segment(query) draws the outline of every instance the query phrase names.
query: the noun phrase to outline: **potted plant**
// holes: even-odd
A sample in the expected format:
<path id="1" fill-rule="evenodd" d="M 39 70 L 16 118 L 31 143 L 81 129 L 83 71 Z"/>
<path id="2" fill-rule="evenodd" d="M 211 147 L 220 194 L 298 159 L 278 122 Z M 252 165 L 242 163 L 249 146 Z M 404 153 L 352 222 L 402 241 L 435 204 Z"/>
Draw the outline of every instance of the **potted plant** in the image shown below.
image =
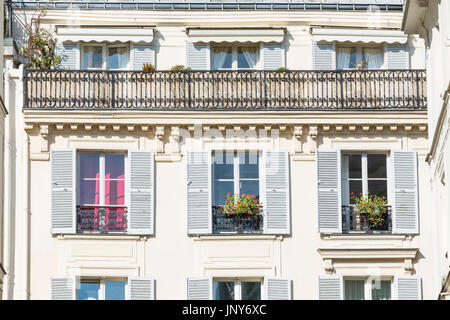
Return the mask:
<path id="1" fill-rule="evenodd" d="M 227 195 L 225 202 L 221 209 L 220 213 L 227 217 L 233 219 L 237 231 L 241 232 L 247 227 L 245 226 L 255 227 L 255 222 L 257 225 L 259 221 L 257 218 L 262 215 L 262 203 L 258 201 L 255 195 L 241 194 L 234 194 L 232 195 L 230 191 Z"/>
<path id="2" fill-rule="evenodd" d="M 357 226 L 360 230 L 362 225 L 364 229 L 374 230 L 382 228 L 386 220 L 387 207 L 386 209 L 387 202 L 384 196 L 382 197 L 375 195 L 371 195 L 368 193 L 364 195 L 361 193 L 358 195 L 354 195 L 354 193 L 351 193 L 351 199 L 355 199 L 355 205 L 353 210 L 353 214 L 355 215 Z"/>

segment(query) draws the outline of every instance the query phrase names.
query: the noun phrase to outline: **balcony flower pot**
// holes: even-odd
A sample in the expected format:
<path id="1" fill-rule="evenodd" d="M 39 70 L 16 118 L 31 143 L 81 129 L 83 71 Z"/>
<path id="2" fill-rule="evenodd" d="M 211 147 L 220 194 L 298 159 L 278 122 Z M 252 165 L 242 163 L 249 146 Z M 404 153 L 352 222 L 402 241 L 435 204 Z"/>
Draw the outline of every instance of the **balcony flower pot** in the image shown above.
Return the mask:
<path id="1" fill-rule="evenodd" d="M 221 214 L 228 218 L 232 218 L 236 231 L 239 233 L 245 232 L 246 226 L 254 224 L 259 222 L 258 217 L 262 215 L 262 203 L 260 203 L 255 195 L 241 194 L 234 194 L 228 193 L 226 198 L 225 203 L 221 208 Z"/>
<path id="2" fill-rule="evenodd" d="M 386 209 L 387 202 L 385 197 L 380 197 L 376 195 L 372 195 L 368 194 L 364 195 L 360 192 L 359 196 L 352 193 L 350 198 L 355 200 L 355 204 L 353 212 L 355 216 L 356 224 L 356 230 L 363 230 L 367 231 L 372 230 L 379 230 L 385 227 L 387 208 Z"/>

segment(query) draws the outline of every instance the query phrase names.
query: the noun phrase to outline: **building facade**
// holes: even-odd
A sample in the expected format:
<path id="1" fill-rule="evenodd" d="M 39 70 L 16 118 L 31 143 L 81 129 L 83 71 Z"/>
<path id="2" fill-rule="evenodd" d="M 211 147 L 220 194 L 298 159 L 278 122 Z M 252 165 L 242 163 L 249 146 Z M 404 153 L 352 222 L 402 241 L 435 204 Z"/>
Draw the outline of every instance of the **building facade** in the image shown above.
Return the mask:
<path id="1" fill-rule="evenodd" d="M 450 63 L 448 58 L 450 54 L 450 4 L 446 1 L 407 1 L 402 29 L 408 34 L 416 34 L 425 40 L 427 51 L 427 68 L 428 88 L 430 149 L 426 159 L 430 167 L 430 187 L 433 194 L 433 210 L 430 218 L 433 222 L 434 264 L 433 272 L 435 276 L 433 280 L 434 291 L 440 292 L 439 299 L 450 299 L 450 262 L 449 258 L 450 242 L 450 216 L 448 206 L 448 185 L 446 185 L 446 173 L 449 169 L 449 144 L 447 139 L 448 133 L 448 111 L 450 84 Z"/>
<path id="2" fill-rule="evenodd" d="M 21 65 L 6 70 L 10 94 L 7 106 L 16 108 L 10 120 L 15 123 L 15 178 L 22 182 L 14 188 L 14 256 L 6 299 L 427 299 L 437 297 L 431 279 L 432 231 L 429 208 L 432 201 L 427 182 L 428 131 L 424 44 L 419 36 L 402 34 L 403 1 L 346 1 L 284 2 L 271 3 L 189 2 L 159 3 L 83 2 L 72 3 L 52 1 L 41 23 L 58 38 L 57 53 L 63 58 L 57 70 L 30 70 Z M 19 47 L 24 36 L 23 27 L 33 15 L 35 2 L 13 3 L 13 35 Z M 355 197 L 368 194 L 385 197 L 387 203 L 378 207 L 379 221 L 358 212 Z M 251 205 L 253 215 L 239 215 L 235 199 L 227 202 L 235 193 Z"/>

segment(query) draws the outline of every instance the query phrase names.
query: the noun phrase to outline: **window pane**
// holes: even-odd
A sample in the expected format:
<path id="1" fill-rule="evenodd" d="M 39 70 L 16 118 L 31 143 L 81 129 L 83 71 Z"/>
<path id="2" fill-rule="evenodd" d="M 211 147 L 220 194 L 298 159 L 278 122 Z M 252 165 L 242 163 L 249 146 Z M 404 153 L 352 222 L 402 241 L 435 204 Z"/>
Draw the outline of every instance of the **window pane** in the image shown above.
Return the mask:
<path id="1" fill-rule="evenodd" d="M 237 50 L 237 54 L 238 68 L 241 69 L 248 69 L 256 67 L 257 59 L 256 47 L 238 47 Z"/>
<path id="2" fill-rule="evenodd" d="M 253 195 L 257 198 L 254 200 L 259 200 L 259 181 L 257 180 L 240 180 L 240 193 L 243 194 L 249 195 Z"/>
<path id="3" fill-rule="evenodd" d="M 105 179 L 124 179 L 124 157 L 126 157 L 122 154 L 106 154 L 105 157 Z"/>
<path id="4" fill-rule="evenodd" d="M 82 68 L 84 69 L 95 68 L 102 68 L 102 49 L 104 49 L 100 46 L 90 46 L 86 47 L 83 47 L 83 64 Z"/>
<path id="5" fill-rule="evenodd" d="M 352 69 L 356 67 L 356 48 L 352 47 L 342 47 L 337 49 L 337 69 Z"/>
<path id="6" fill-rule="evenodd" d="M 385 178 L 387 177 L 386 168 L 386 155 L 384 154 L 368 154 L 367 156 L 368 174 L 368 178 Z"/>
<path id="7" fill-rule="evenodd" d="M 232 181 L 216 181 L 218 180 L 214 181 L 214 198 L 213 205 L 215 206 L 219 206 L 224 205 L 226 197 L 229 192 L 230 192 L 232 196 L 234 193 L 234 182 Z"/>
<path id="8" fill-rule="evenodd" d="M 245 153 L 241 152 L 243 153 L 238 153 L 239 159 L 239 172 L 240 178 L 259 178 L 259 157 L 257 153 L 251 152 L 252 153 L 246 152 Z"/>
<path id="9" fill-rule="evenodd" d="M 391 281 L 389 280 L 383 280 L 379 281 L 373 281 L 372 284 L 372 300 L 390 300 L 391 298 Z"/>
<path id="10" fill-rule="evenodd" d="M 79 156 L 80 162 L 80 166 L 79 170 L 81 179 L 86 178 L 94 178 L 98 179 L 99 177 L 99 154 L 87 153 L 81 153 Z"/>
<path id="11" fill-rule="evenodd" d="M 126 47 L 114 47 L 108 49 L 108 69 L 126 69 L 128 61 L 128 56 L 127 51 L 128 51 Z"/>
<path id="12" fill-rule="evenodd" d="M 344 283 L 344 299 L 347 300 L 364 300 L 364 280 L 345 280 Z"/>
<path id="13" fill-rule="evenodd" d="M 380 197 L 384 196 L 387 200 L 387 181 L 385 180 L 368 180 L 368 190 L 369 194 L 374 195 L 380 196 Z"/>
<path id="14" fill-rule="evenodd" d="M 215 69 L 231 69 L 232 67 L 232 48 L 230 47 L 213 47 L 212 50 L 212 68 Z"/>
<path id="15" fill-rule="evenodd" d="M 80 205 L 88 205 L 99 204 L 100 194 L 100 181 L 98 180 L 81 180 L 80 183 L 80 188 L 79 192 L 80 196 Z"/>
<path id="16" fill-rule="evenodd" d="M 362 58 L 366 63 L 366 68 L 371 69 L 379 69 L 382 67 L 383 63 L 383 53 L 381 49 L 382 48 L 363 48 L 362 51 Z"/>
<path id="17" fill-rule="evenodd" d="M 234 300 L 234 282 L 214 282 L 214 299 L 217 300 Z"/>
<path id="18" fill-rule="evenodd" d="M 361 155 L 349 155 L 349 178 L 362 178 L 361 159 Z"/>
<path id="19" fill-rule="evenodd" d="M 125 203 L 125 181 L 123 180 L 119 181 L 111 180 L 105 180 L 105 205 L 124 205 Z"/>
<path id="20" fill-rule="evenodd" d="M 352 193 L 355 195 L 359 196 L 362 191 L 362 181 L 360 180 L 350 180 L 349 183 L 350 194 Z M 355 200 L 354 199 L 350 199 L 350 204 L 355 204 Z"/>
<path id="21" fill-rule="evenodd" d="M 233 165 L 234 161 L 234 152 L 214 152 L 213 155 L 213 159 L 212 159 L 214 167 L 214 179 L 233 179 L 234 175 L 234 169 Z"/>
<path id="22" fill-rule="evenodd" d="M 125 300 L 125 282 L 123 281 L 106 281 L 105 284 L 105 300 Z"/>
<path id="23" fill-rule="evenodd" d="M 242 282 L 241 285 L 241 290 L 242 300 L 261 300 L 261 283 L 259 282 Z"/>
<path id="24" fill-rule="evenodd" d="M 98 300 L 99 283 L 91 282 L 81 282 L 78 291 L 77 299 L 80 300 Z"/>

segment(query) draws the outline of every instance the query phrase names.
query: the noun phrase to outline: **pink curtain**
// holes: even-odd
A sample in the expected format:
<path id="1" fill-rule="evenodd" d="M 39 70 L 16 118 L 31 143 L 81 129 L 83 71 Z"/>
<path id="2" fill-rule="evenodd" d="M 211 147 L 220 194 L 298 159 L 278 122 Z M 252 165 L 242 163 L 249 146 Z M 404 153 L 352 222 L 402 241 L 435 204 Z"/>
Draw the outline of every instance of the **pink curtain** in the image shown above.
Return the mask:
<path id="1" fill-rule="evenodd" d="M 112 205 L 122 206 L 125 205 L 125 183 L 124 160 L 124 155 L 120 154 L 109 154 L 105 156 L 105 206 Z M 107 231 L 125 231 L 125 212 L 124 208 L 117 208 L 107 207 L 105 221 L 108 226 Z"/>

